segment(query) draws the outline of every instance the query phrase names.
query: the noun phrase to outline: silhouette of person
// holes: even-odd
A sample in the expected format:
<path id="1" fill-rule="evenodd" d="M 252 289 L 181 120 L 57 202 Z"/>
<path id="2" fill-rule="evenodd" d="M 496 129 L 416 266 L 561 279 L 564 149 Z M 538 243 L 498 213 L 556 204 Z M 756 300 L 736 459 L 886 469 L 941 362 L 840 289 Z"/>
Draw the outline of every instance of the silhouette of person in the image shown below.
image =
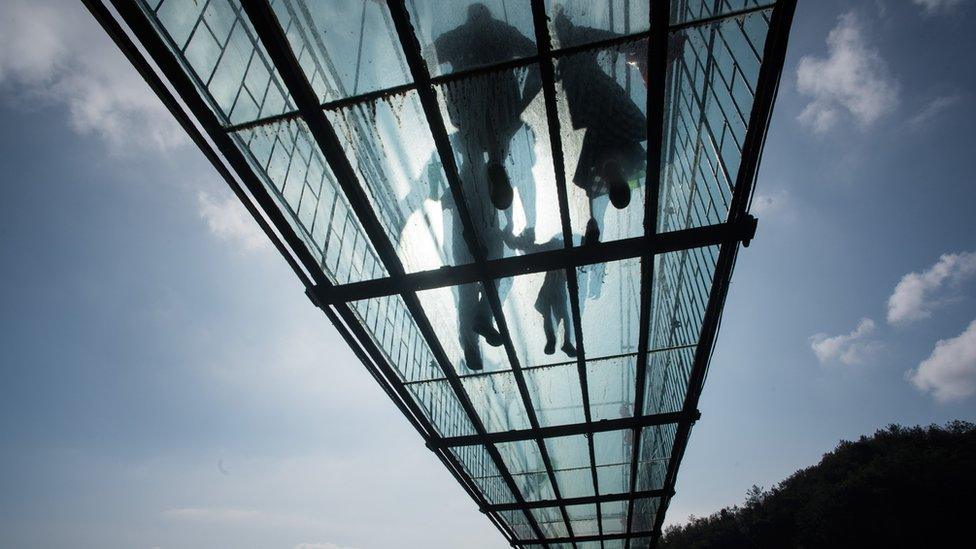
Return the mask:
<path id="1" fill-rule="evenodd" d="M 564 269 L 547 271 L 534 305 L 535 309 L 542 315 L 545 340 L 544 354 L 554 355 L 556 343 L 556 330 L 561 322 L 563 327 L 563 344 L 560 349 L 570 357 L 577 357 L 577 350 L 573 342 L 573 319 L 569 309 L 569 298 L 566 274 Z M 564 248 L 564 241 L 558 236 L 538 245 L 534 241 L 534 230 L 527 229 L 521 236 L 508 238 L 509 246 L 527 253 L 533 253 Z"/>
<path id="2" fill-rule="evenodd" d="M 513 198 L 513 190 L 504 166 L 512 138 L 522 125 L 520 114 L 542 87 L 537 77 L 527 80 L 523 94 L 515 71 L 505 70 L 482 77 L 471 78 L 447 84 L 445 93 L 449 117 L 462 136 L 462 155 L 469 179 L 478 180 L 475 165 L 484 163 L 487 155 L 486 175 L 491 203 L 500 210 L 509 209 Z M 493 17 L 489 9 L 482 2 L 469 5 L 467 21 L 460 26 L 439 36 L 433 43 L 440 62 L 451 64 L 455 72 L 498 63 L 536 53 L 536 45 L 514 27 Z"/>
<path id="3" fill-rule="evenodd" d="M 611 203 L 618 209 L 624 209 L 630 203 L 631 189 L 628 181 L 642 169 L 646 161 L 646 153 L 640 142 L 646 141 L 646 118 L 641 110 L 618 83 L 600 67 L 598 56 L 601 50 L 597 49 L 577 54 L 559 64 L 557 78 L 561 81 L 568 105 L 573 129 L 586 129 L 573 182 L 587 193 L 591 216 L 588 222 L 583 244 L 593 244 L 599 240 L 600 228 L 595 218 L 602 216 L 596 199 L 608 194 Z M 555 32 L 562 44 L 579 44 L 612 38 L 619 35 L 610 31 L 574 25 L 561 9 L 557 9 L 554 20 Z"/>
<path id="4" fill-rule="evenodd" d="M 460 175 L 462 190 L 473 226 L 485 256 L 490 259 L 502 257 L 504 236 L 499 228 L 498 210 L 508 210 L 515 195 L 503 165 L 513 137 L 522 126 L 521 113 L 542 87 L 537 78 L 528 78 L 523 89 L 516 71 L 507 70 L 483 76 L 465 78 L 445 85 L 444 92 L 449 118 L 458 130 L 454 143 L 461 156 Z M 485 4 L 476 3 L 468 7 L 467 22 L 435 39 L 434 46 L 439 62 L 451 64 L 454 72 L 506 61 L 536 53 L 535 44 L 512 26 L 493 18 Z M 490 306 L 480 284 L 474 283 L 457 286 L 459 336 L 467 367 L 475 371 L 484 368 L 477 337 L 482 336 L 489 345 L 500 346 L 503 339 L 494 326 Z M 463 264 L 473 261 L 458 214 L 452 217 L 452 245 L 455 264 Z M 442 202 L 443 209 L 457 211 L 457 206 L 448 194 Z"/>

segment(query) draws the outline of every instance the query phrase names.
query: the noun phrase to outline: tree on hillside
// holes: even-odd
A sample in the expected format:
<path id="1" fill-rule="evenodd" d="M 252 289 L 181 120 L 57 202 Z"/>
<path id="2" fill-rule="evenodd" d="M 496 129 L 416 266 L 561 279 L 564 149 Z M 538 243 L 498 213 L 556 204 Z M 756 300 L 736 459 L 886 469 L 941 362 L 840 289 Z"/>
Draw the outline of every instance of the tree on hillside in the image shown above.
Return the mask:
<path id="1" fill-rule="evenodd" d="M 938 426 L 907 428 L 895 425 L 855 441 L 842 441 L 816 465 L 798 471 L 768 491 L 754 486 L 743 505 L 724 509 L 708 517 L 691 519 L 687 525 L 668 527 L 661 540 L 660 548 L 708 548 L 943 547 L 942 540 L 953 539 L 970 540 L 961 546 L 970 546 L 972 525 L 976 517 L 976 424 L 955 420 L 944 427 Z"/>

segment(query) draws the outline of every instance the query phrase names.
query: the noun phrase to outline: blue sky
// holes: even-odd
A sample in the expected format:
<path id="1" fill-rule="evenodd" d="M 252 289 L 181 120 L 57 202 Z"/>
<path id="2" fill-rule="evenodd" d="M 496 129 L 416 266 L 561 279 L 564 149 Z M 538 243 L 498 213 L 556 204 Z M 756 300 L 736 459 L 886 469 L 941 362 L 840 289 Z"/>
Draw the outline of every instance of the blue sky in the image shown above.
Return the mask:
<path id="1" fill-rule="evenodd" d="M 506 547 L 503 541 L 370 378 L 210 167 L 79 5 L 11 0 L 0 6 L 0 146 L 5 200 L 0 203 L 0 357 L 0 547 L 272 547 L 312 549 L 404 547 Z M 740 501 L 751 484 L 770 486 L 800 467 L 813 464 L 840 439 L 856 437 L 892 423 L 914 424 L 976 418 L 976 245 L 972 164 L 976 102 L 974 4 L 964 0 L 800 2 L 754 205 L 760 223 L 757 239 L 740 254 L 716 351 L 668 519 L 672 524 Z"/>

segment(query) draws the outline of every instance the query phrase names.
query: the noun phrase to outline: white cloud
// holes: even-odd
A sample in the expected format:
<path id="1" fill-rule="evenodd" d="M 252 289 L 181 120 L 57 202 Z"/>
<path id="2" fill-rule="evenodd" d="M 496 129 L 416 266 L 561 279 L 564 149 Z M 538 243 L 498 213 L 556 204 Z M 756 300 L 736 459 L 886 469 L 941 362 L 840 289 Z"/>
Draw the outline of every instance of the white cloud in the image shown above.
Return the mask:
<path id="1" fill-rule="evenodd" d="M 854 330 L 847 334 L 832 336 L 822 333 L 816 334 L 810 337 L 810 344 L 811 348 L 821 363 L 837 361 L 847 365 L 862 364 L 879 348 L 878 344 L 868 339 L 876 330 L 875 322 L 868 318 L 862 318 Z"/>
<path id="2" fill-rule="evenodd" d="M 951 11 L 952 9 L 962 5 L 964 0 L 913 0 L 914 4 L 923 8 L 924 12 L 928 14 Z"/>
<path id="3" fill-rule="evenodd" d="M 913 272 L 904 275 L 895 288 L 887 303 L 887 321 L 893 324 L 904 323 L 929 318 L 934 310 L 945 303 L 946 299 L 941 292 L 947 285 L 960 283 L 976 274 L 976 252 L 962 252 L 942 255 L 936 263 L 921 273 Z"/>
<path id="4" fill-rule="evenodd" d="M 293 549 L 354 549 L 349 547 L 342 547 L 333 543 L 301 543 L 296 545 Z"/>
<path id="5" fill-rule="evenodd" d="M 211 232 L 220 239 L 238 245 L 242 251 L 249 252 L 264 248 L 269 244 L 268 239 L 237 198 L 233 196 L 221 199 L 200 191 L 198 195 L 198 211 L 200 215 L 206 222 Z"/>
<path id="6" fill-rule="evenodd" d="M 112 153 L 123 153 L 135 150 L 167 151 L 187 142 L 182 130 L 133 68 L 79 2 L 68 3 L 49 0 L 6 0 L 0 7 L 0 89 L 8 100 L 24 106 L 44 104 L 63 105 L 67 110 L 71 127 L 81 135 L 94 135 L 104 140 Z"/>
<path id="7" fill-rule="evenodd" d="M 898 86 L 896 80 L 889 76 L 886 64 L 877 50 L 870 46 L 864 38 L 865 31 L 853 11 L 840 16 L 837 26 L 832 29 L 827 38 L 828 55 L 825 59 L 810 55 L 801 58 L 797 71 L 797 88 L 800 93 L 811 97 L 811 101 L 799 115 L 798 120 L 817 134 L 823 134 L 832 128 L 845 116 L 853 117 L 860 127 L 866 128 L 894 109 L 898 101 Z"/>
<path id="8" fill-rule="evenodd" d="M 920 363 L 917 369 L 909 370 L 906 374 L 907 379 L 922 392 L 929 392 L 941 403 L 964 399 L 976 393 L 976 319 L 969 324 L 964 332 L 954 338 L 938 341 L 929 357 Z"/>
<path id="9" fill-rule="evenodd" d="M 947 95 L 937 97 L 928 103 L 914 116 L 908 122 L 913 128 L 918 129 L 924 126 L 946 110 L 959 103 L 962 98 L 960 95 Z"/>

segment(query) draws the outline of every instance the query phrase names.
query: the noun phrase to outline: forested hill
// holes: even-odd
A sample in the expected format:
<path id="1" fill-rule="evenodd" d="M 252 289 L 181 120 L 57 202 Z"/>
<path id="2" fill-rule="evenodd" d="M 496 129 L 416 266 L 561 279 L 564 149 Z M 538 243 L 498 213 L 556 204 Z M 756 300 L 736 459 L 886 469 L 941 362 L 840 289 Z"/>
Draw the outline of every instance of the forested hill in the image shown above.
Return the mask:
<path id="1" fill-rule="evenodd" d="M 972 529 L 976 522 L 976 424 L 956 420 L 944 426 L 906 428 L 894 425 L 854 441 L 842 441 L 816 465 L 798 471 L 771 489 L 765 490 L 754 486 L 743 505 L 724 509 L 708 517 L 691 519 L 686 525 L 667 528 L 659 546 L 665 548 L 751 548 L 890 547 L 937 547 L 972 546 Z M 945 540 L 969 540 L 960 546 Z"/>

